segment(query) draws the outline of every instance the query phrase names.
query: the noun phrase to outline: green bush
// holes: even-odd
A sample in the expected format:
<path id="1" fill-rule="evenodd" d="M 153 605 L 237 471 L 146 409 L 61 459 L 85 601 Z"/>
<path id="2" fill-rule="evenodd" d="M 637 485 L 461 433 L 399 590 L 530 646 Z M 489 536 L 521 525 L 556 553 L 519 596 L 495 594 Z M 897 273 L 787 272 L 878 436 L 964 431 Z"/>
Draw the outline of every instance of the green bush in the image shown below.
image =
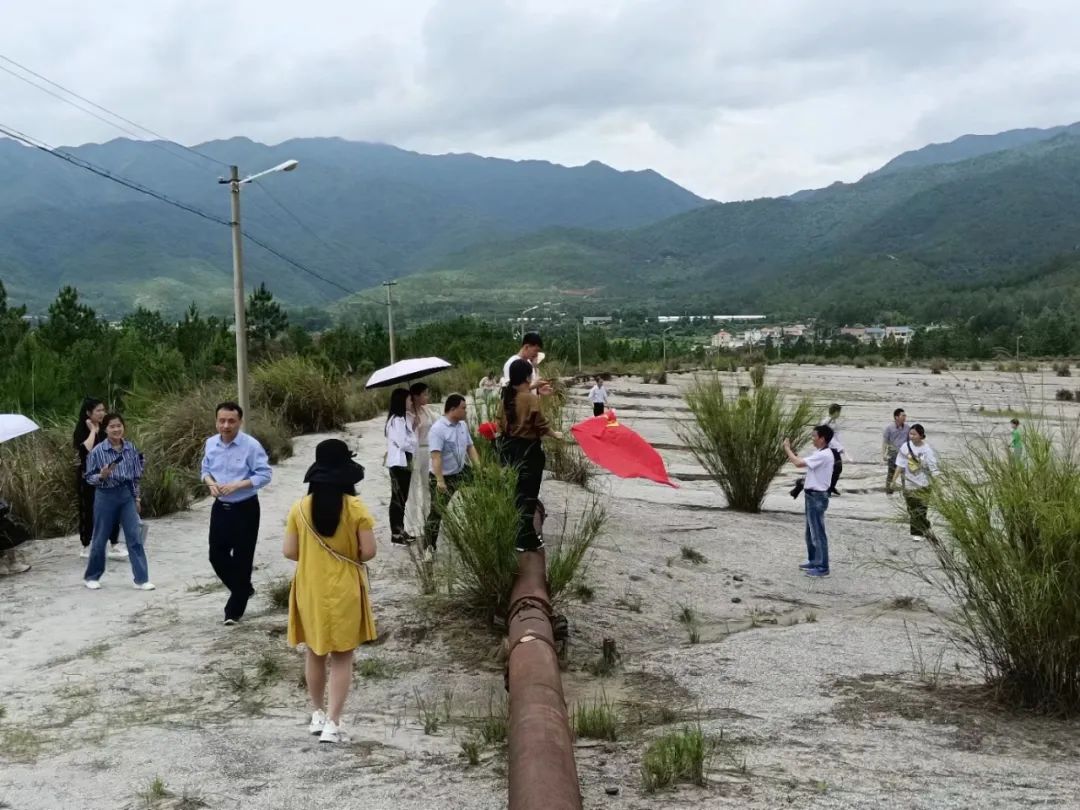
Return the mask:
<path id="1" fill-rule="evenodd" d="M 347 422 L 366 421 L 385 414 L 388 408 L 390 392 L 389 388 L 365 390 L 363 386 L 363 380 L 354 377 L 348 382 L 344 408 L 344 417 Z"/>
<path id="2" fill-rule="evenodd" d="M 762 386 L 743 396 L 732 397 L 725 395 L 722 382 L 714 376 L 697 380 L 685 396 L 695 421 L 675 424 L 676 433 L 683 440 L 699 462 L 724 492 L 730 507 L 739 511 L 759 512 L 769 486 L 787 460 L 781 444 L 788 437 L 796 449 L 809 440 L 815 408 L 810 399 L 802 398 L 790 405 L 785 404 L 779 389 L 773 386 Z"/>
<path id="3" fill-rule="evenodd" d="M 516 472 L 494 464 L 485 464 L 474 469 L 471 481 L 460 489 L 446 511 L 442 523 L 445 538 L 454 550 L 456 558 L 453 574 L 455 581 L 451 589 L 453 597 L 466 609 L 484 616 L 491 622 L 495 615 L 505 615 L 517 568 L 517 554 L 515 544 L 520 518 L 515 502 Z"/>
<path id="4" fill-rule="evenodd" d="M 328 373 L 311 359 L 289 356 L 260 365 L 253 371 L 252 402 L 268 411 L 280 414 L 286 424 L 297 433 L 314 433 L 340 429 L 347 419 L 346 403 L 347 388 L 343 380 L 335 374 Z"/>
<path id="5" fill-rule="evenodd" d="M 711 746 L 700 727 L 687 727 L 680 730 L 666 734 L 649 745 L 642 759 L 642 775 L 644 789 L 650 792 L 682 782 L 703 786 L 706 782 L 705 769 Z"/>
<path id="6" fill-rule="evenodd" d="M 1076 712 L 1080 707 L 1080 475 L 1080 444 L 1075 428 L 1056 446 L 1049 435 L 1029 427 L 1024 433 L 1023 460 L 988 444 L 972 445 L 968 462 L 940 474 L 930 495 L 930 504 L 941 516 L 949 531 L 946 537 L 932 546 L 941 568 L 920 571 L 924 578 L 951 598 L 956 608 L 952 618 L 956 640 L 979 658 L 987 678 L 1010 702 L 1051 712 Z"/>
<path id="7" fill-rule="evenodd" d="M 1058 389 L 1055 395 L 1055 399 L 1059 401 L 1074 401 L 1074 394 L 1072 390 L 1068 389 Z"/>
<path id="8" fill-rule="evenodd" d="M 749 372 L 752 385 L 756 388 L 760 388 L 764 385 L 766 369 L 763 364 L 753 365 Z"/>
<path id="9" fill-rule="evenodd" d="M 199 476 L 195 470 L 178 467 L 164 463 L 162 459 L 149 459 L 141 483 L 141 494 L 142 516 L 150 518 L 163 516 L 187 509 L 190 505 L 199 486 Z"/>
<path id="10" fill-rule="evenodd" d="M 52 426 L 0 444 L 0 495 L 11 504 L 13 519 L 33 537 L 48 537 L 66 534 L 74 530 L 77 520 L 76 481 L 77 456 L 71 444 L 71 431 L 62 426 Z"/>
<path id="11" fill-rule="evenodd" d="M 578 704 L 575 708 L 572 717 L 574 733 L 579 738 L 605 740 L 613 742 L 618 739 L 619 713 L 615 702 L 608 700 L 606 696 L 602 694 L 589 703 Z"/>
<path id="12" fill-rule="evenodd" d="M 1053 368 L 1057 377 L 1071 377 L 1071 370 L 1069 365 L 1066 361 L 1062 363 L 1054 363 Z"/>

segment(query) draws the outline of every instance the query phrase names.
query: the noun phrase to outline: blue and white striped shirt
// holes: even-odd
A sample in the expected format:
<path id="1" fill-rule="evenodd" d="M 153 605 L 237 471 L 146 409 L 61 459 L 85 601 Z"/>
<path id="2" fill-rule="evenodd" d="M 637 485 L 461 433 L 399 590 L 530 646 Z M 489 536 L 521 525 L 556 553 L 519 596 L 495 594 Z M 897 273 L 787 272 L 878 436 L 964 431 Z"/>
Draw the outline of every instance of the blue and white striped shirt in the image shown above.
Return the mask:
<path id="1" fill-rule="evenodd" d="M 116 450 L 109 440 L 104 441 L 94 447 L 88 455 L 84 472 L 84 477 L 88 484 L 103 489 L 112 489 L 124 486 L 130 487 L 137 499 L 140 494 L 140 482 L 144 469 L 144 457 L 129 440 L 124 439 L 121 450 Z M 109 476 L 103 479 L 99 473 L 106 464 L 114 465 Z"/>

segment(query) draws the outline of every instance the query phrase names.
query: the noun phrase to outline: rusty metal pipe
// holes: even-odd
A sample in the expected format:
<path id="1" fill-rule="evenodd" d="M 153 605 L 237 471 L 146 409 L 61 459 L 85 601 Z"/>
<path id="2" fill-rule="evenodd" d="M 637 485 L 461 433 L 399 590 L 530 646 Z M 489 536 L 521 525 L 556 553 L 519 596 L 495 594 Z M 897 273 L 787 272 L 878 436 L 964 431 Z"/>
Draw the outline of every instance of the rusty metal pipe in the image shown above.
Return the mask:
<path id="1" fill-rule="evenodd" d="M 551 606 L 547 589 L 545 555 L 541 552 L 519 553 L 519 571 L 512 593 L 508 617 L 509 639 L 508 676 L 510 696 L 509 757 L 509 810 L 581 810 L 582 804 L 567 708 L 563 694 L 559 665 L 551 622 Z"/>

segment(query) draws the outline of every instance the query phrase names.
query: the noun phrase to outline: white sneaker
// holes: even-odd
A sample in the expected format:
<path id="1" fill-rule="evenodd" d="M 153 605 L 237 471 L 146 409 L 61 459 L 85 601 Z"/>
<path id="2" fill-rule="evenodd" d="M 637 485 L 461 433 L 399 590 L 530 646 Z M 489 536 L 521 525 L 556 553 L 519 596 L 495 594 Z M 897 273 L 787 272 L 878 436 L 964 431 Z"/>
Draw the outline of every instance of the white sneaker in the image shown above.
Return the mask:
<path id="1" fill-rule="evenodd" d="M 156 585 L 148 581 L 142 584 L 136 583 L 133 584 L 134 589 L 138 590 L 147 591 L 151 591 L 156 589 Z"/>
<path id="2" fill-rule="evenodd" d="M 327 718 L 325 712 L 321 710 L 316 710 L 312 714 L 309 726 L 309 733 L 313 735 L 319 735 L 322 733 L 327 722 Z"/>
<path id="3" fill-rule="evenodd" d="M 92 590 L 96 590 L 101 589 L 101 585 L 99 581 L 93 580 L 86 580 L 84 584 L 86 588 Z"/>
<path id="4" fill-rule="evenodd" d="M 319 741 L 321 743 L 345 743 L 349 742 L 349 738 L 345 733 L 342 727 L 327 719 L 322 730 Z"/>
<path id="5" fill-rule="evenodd" d="M 80 552 L 79 555 L 80 558 L 88 559 L 90 556 L 90 551 L 89 547 L 83 547 Z"/>
<path id="6" fill-rule="evenodd" d="M 116 560 L 129 558 L 128 552 L 125 547 L 121 546 L 111 547 L 107 555 L 109 559 L 116 559 Z"/>

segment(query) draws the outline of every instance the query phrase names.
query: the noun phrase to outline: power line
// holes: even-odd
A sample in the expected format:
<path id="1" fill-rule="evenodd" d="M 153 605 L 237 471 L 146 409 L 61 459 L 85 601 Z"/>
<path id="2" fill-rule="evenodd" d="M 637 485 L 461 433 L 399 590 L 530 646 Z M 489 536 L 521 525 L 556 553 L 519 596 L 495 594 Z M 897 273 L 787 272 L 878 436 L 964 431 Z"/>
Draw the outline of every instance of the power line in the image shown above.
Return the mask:
<path id="1" fill-rule="evenodd" d="M 177 142 L 155 131 L 117 113 L 65 87 L 7 56 L 0 54 L 0 60 L 6 62 L 75 98 L 162 141 L 175 145 L 188 152 L 220 166 L 227 166 L 227 164 L 200 151 Z M 1 70 L 30 85 L 104 122 L 141 140 L 139 135 L 111 121 L 105 119 L 65 98 L 0 65 Z M 180 157 L 169 150 L 165 150 L 176 157 Z"/>

